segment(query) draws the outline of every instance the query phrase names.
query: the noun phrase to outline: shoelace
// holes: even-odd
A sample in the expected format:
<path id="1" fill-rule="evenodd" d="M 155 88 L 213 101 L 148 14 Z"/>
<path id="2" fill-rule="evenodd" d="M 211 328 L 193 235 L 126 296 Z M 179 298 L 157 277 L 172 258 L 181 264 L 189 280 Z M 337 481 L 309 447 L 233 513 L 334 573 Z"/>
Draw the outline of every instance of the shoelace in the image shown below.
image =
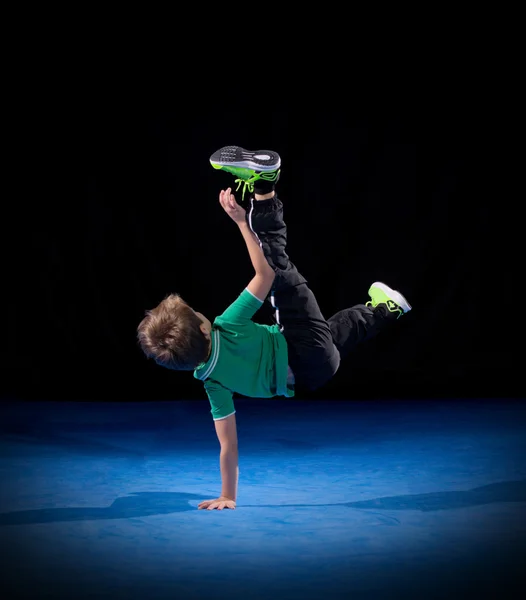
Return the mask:
<path id="1" fill-rule="evenodd" d="M 389 299 L 385 302 L 385 306 L 386 305 L 388 310 L 392 313 L 398 313 L 397 318 L 398 319 L 403 315 L 403 311 L 402 309 L 397 303 L 390 299 Z"/>
<path id="2" fill-rule="evenodd" d="M 279 178 L 280 170 L 276 172 L 272 172 L 268 174 L 273 176 L 271 177 L 266 177 L 263 175 L 256 173 L 248 180 L 240 179 L 242 178 L 235 179 L 234 183 L 237 183 L 236 193 L 240 188 L 243 183 L 242 200 L 243 201 L 247 188 L 250 193 L 254 193 L 254 182 L 260 179 L 265 179 L 269 181 L 277 182 Z"/>
<path id="3" fill-rule="evenodd" d="M 248 187 L 249 194 L 254 192 L 254 184 L 253 180 L 249 180 L 237 179 L 235 181 L 238 185 L 237 184 L 236 193 L 240 188 L 243 183 L 244 185 L 242 193 L 242 202 L 244 199 L 245 193 Z"/>
<path id="4" fill-rule="evenodd" d="M 404 314 L 402 308 L 398 305 L 392 300 L 388 299 L 387 301 L 382 304 L 385 304 L 387 308 L 390 312 L 397 312 L 399 313 L 397 318 L 399 318 Z M 366 301 L 366 306 L 373 308 L 374 308 L 379 305 L 374 305 L 372 301 L 368 301 L 367 303 Z M 383 303 L 378 303 L 381 304 Z"/>

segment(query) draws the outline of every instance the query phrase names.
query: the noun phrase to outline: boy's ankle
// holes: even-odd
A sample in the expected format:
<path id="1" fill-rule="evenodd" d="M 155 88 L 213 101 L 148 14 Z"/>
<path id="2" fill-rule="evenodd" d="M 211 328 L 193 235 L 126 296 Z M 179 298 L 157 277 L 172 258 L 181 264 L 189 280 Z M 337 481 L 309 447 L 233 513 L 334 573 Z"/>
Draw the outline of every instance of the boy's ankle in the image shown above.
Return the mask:
<path id="1" fill-rule="evenodd" d="M 265 200 L 266 199 L 272 198 L 272 193 L 275 192 L 275 188 L 276 184 L 279 179 L 279 171 L 275 172 L 266 174 L 261 172 L 261 177 L 254 181 L 253 191 L 257 196 L 261 197 L 265 196 Z M 269 179 L 266 177 L 272 177 Z"/>
<path id="2" fill-rule="evenodd" d="M 271 199 L 275 196 L 275 192 L 274 190 L 266 194 L 254 193 L 254 200 L 259 201 Z"/>

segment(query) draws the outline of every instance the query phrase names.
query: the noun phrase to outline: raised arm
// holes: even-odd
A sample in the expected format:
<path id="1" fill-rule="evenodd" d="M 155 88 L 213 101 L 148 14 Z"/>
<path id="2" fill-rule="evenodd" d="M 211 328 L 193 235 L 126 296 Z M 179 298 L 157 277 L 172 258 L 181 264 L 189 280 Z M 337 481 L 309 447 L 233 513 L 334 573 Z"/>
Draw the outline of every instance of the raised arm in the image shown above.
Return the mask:
<path id="1" fill-rule="evenodd" d="M 255 271 L 255 275 L 246 288 L 255 296 L 263 302 L 268 294 L 274 281 L 275 275 L 274 271 L 268 263 L 261 247 L 256 237 L 249 227 L 246 221 L 246 212 L 236 201 L 229 187 L 226 191 L 222 190 L 219 197 L 222 207 L 238 226 L 245 241 L 250 258 Z"/>

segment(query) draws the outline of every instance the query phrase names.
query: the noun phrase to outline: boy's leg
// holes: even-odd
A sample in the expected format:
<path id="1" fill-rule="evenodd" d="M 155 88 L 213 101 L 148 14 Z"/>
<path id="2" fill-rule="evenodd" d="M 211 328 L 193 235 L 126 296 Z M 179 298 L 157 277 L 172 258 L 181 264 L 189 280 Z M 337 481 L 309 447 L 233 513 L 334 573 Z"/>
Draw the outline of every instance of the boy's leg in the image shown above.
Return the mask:
<path id="1" fill-rule="evenodd" d="M 283 204 L 277 196 L 266 200 L 258 200 L 257 188 L 251 199 L 247 219 L 251 228 L 258 237 L 268 262 L 275 270 L 276 276 L 271 295 L 276 311 L 276 315 L 288 344 L 289 362 L 297 385 L 312 390 L 318 388 L 332 378 L 338 369 L 340 362 L 340 355 L 334 344 L 331 329 L 320 309 L 317 301 L 305 278 L 290 260 L 287 251 L 287 228 L 283 218 Z"/>
<path id="2" fill-rule="evenodd" d="M 287 227 L 283 218 L 283 204 L 274 191 L 274 198 L 258 200 L 258 196 L 265 195 L 256 192 L 250 199 L 250 204 L 247 209 L 247 220 L 251 229 L 257 236 L 268 262 L 276 272 L 276 277 L 273 288 L 275 292 L 294 286 L 306 283 L 306 279 L 301 275 L 296 267 L 290 260 L 287 250 Z"/>

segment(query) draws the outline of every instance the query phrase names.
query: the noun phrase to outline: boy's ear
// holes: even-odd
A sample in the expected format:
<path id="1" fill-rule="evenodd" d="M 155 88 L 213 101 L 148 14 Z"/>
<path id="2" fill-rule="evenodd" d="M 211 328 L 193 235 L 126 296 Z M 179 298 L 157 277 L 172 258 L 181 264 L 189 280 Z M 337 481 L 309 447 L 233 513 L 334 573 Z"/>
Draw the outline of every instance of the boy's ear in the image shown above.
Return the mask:
<path id="1" fill-rule="evenodd" d="M 210 333 L 207 329 L 206 325 L 203 323 L 201 324 L 200 325 L 200 329 L 207 339 L 210 339 Z"/>

